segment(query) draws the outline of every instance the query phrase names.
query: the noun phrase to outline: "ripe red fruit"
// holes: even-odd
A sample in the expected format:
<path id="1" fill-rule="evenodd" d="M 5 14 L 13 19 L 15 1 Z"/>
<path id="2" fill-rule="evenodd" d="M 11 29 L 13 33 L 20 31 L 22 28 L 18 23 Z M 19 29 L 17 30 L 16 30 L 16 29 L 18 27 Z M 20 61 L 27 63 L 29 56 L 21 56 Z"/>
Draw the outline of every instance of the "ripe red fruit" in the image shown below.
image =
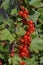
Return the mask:
<path id="1" fill-rule="evenodd" d="M 0 65 L 2 65 L 2 62 L 0 60 Z"/>
<path id="2" fill-rule="evenodd" d="M 24 40 L 25 44 L 27 41 L 26 37 Z"/>
<path id="3" fill-rule="evenodd" d="M 27 31 L 27 32 L 24 34 L 28 36 L 29 35 L 31 34 Z"/>
<path id="4" fill-rule="evenodd" d="M 17 13 L 21 16 L 23 16 L 23 12 L 21 11 L 20 11 Z"/>
<path id="5" fill-rule="evenodd" d="M 23 52 L 21 51 L 19 55 L 21 56 L 19 57 L 25 57 L 25 52 Z"/>
<path id="6" fill-rule="evenodd" d="M 29 14 L 28 10 L 25 10 L 24 13 L 28 15 Z"/>
<path id="7" fill-rule="evenodd" d="M 23 49 L 23 45 L 20 45 L 19 48 L 21 51 Z"/>
<path id="8" fill-rule="evenodd" d="M 24 43 L 24 39 L 22 39 L 18 40 L 22 43 Z"/>
<path id="9" fill-rule="evenodd" d="M 34 24 L 30 24 L 29 26 L 30 28 L 34 27 Z"/>
<path id="10" fill-rule="evenodd" d="M 27 39 L 27 35 L 23 35 L 25 36 L 22 38 Z"/>
<path id="11" fill-rule="evenodd" d="M 22 65 L 26 65 L 26 63 L 24 62 L 19 63 Z"/>
<path id="12" fill-rule="evenodd" d="M 23 47 L 28 48 L 28 45 L 26 44 L 23 45 L 25 46 Z"/>
<path id="13" fill-rule="evenodd" d="M 28 36 L 27 40 L 31 40 L 31 36 Z"/>
<path id="14" fill-rule="evenodd" d="M 27 16 L 26 12 L 24 15 L 23 13 L 23 17 L 26 18 Z"/>
<path id="15" fill-rule="evenodd" d="M 29 20 L 27 24 L 29 25 L 34 23 L 33 22 L 32 20 L 31 20 Z"/>
<path id="16" fill-rule="evenodd" d="M 10 57 L 14 57 L 14 53 L 10 53 Z"/>
<path id="17" fill-rule="evenodd" d="M 28 30 L 30 33 L 31 35 L 35 30 L 35 28 L 33 27 L 31 28 L 28 29 Z"/>
<path id="18" fill-rule="evenodd" d="M 25 46 L 22 50 L 24 52 L 26 52 L 28 50 Z"/>

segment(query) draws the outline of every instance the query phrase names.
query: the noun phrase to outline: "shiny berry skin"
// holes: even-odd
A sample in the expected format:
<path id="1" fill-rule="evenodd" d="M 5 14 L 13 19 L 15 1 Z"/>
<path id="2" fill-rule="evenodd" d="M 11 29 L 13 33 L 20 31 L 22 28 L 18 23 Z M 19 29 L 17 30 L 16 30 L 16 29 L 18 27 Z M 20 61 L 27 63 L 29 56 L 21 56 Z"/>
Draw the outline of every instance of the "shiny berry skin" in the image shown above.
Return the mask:
<path id="1" fill-rule="evenodd" d="M 27 16 L 27 14 L 23 14 L 23 17 L 26 18 Z"/>
<path id="2" fill-rule="evenodd" d="M 26 52 L 28 50 L 25 46 L 22 50 L 22 51 Z"/>
<path id="3" fill-rule="evenodd" d="M 27 11 L 26 9 L 24 13 L 28 15 L 28 10 Z"/>
<path id="4" fill-rule="evenodd" d="M 30 24 L 29 26 L 30 28 L 34 27 L 34 24 Z"/>
<path id="5" fill-rule="evenodd" d="M 30 25 L 34 23 L 32 22 L 34 21 L 30 20 L 28 21 L 28 25 Z"/>
<path id="6" fill-rule="evenodd" d="M 21 16 L 23 16 L 23 12 L 21 11 L 20 11 L 17 13 Z"/>
<path id="7" fill-rule="evenodd" d="M 24 39 L 22 39 L 18 40 L 22 43 L 24 43 Z"/>
<path id="8" fill-rule="evenodd" d="M 31 38 L 32 37 L 28 36 L 27 40 L 31 40 Z"/>
<path id="9" fill-rule="evenodd" d="M 14 53 L 10 53 L 10 57 L 14 57 Z"/>
<path id="10" fill-rule="evenodd" d="M 26 44 L 23 45 L 25 46 L 23 47 L 28 48 L 28 45 Z"/>
<path id="11" fill-rule="evenodd" d="M 25 44 L 27 41 L 26 37 L 24 40 Z"/>
<path id="12" fill-rule="evenodd" d="M 28 30 L 30 33 L 31 35 L 35 30 L 35 28 L 33 27 L 31 28 L 28 29 Z"/>
<path id="13" fill-rule="evenodd" d="M 20 45 L 19 48 L 21 51 L 23 49 L 23 45 Z"/>
<path id="14" fill-rule="evenodd" d="M 25 52 L 20 52 L 19 56 L 20 54 L 20 57 L 25 57 Z"/>
<path id="15" fill-rule="evenodd" d="M 22 65 L 26 65 L 26 63 L 24 62 L 19 63 Z"/>
<path id="16" fill-rule="evenodd" d="M 27 35 L 23 35 L 25 36 L 22 38 L 27 39 Z"/>
<path id="17" fill-rule="evenodd" d="M 31 34 L 27 31 L 27 32 L 24 34 L 28 36 L 29 35 Z"/>

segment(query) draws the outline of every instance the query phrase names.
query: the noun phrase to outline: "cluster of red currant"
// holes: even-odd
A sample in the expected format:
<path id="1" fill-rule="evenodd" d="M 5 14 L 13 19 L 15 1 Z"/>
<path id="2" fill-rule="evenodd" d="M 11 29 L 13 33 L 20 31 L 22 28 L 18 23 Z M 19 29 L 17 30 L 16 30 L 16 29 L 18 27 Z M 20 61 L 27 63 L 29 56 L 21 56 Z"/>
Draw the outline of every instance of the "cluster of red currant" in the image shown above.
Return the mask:
<path id="1" fill-rule="evenodd" d="M 35 29 L 34 24 L 32 20 L 28 20 L 27 22 L 26 17 L 28 17 L 29 13 L 27 9 L 24 8 L 24 6 L 20 6 L 20 10 L 18 14 L 20 15 L 18 16 L 22 16 L 20 17 L 24 18 L 22 21 L 24 25 L 27 25 L 28 27 L 27 31 L 23 37 L 24 38 L 22 38 L 18 41 L 21 43 L 19 47 L 19 56 L 22 58 L 26 57 L 29 58 L 30 56 L 30 52 L 29 47 L 31 42 L 31 38 L 30 34 L 32 34 L 33 33 Z M 26 64 L 25 62 L 23 62 L 19 64 L 23 65 L 27 65 Z"/>
<path id="2" fill-rule="evenodd" d="M 33 21 L 31 20 L 30 20 L 26 23 L 28 24 L 28 28 L 27 31 L 23 37 L 24 38 L 22 38 L 19 40 L 21 44 L 22 43 L 19 47 L 20 50 L 19 55 L 22 57 L 30 57 L 30 51 L 28 50 L 28 46 L 29 47 L 31 42 L 31 38 L 30 34 L 34 32 L 35 28 L 34 27 Z"/>
<path id="3" fill-rule="evenodd" d="M 18 12 L 19 16 L 23 17 L 24 18 L 28 17 L 29 12 L 28 11 L 28 10 L 23 7 L 25 6 L 20 6 L 20 11 Z"/>

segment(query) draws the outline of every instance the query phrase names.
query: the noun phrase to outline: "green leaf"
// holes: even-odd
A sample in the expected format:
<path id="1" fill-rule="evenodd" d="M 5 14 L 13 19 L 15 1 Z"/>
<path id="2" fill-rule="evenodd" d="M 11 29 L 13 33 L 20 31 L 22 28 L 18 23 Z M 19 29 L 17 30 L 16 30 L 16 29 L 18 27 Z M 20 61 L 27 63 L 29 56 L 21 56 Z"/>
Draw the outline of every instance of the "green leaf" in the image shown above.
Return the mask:
<path id="1" fill-rule="evenodd" d="M 0 52 L 0 58 L 3 59 L 4 59 L 4 57 Z"/>
<path id="2" fill-rule="evenodd" d="M 41 15 L 39 19 L 39 21 L 43 23 L 43 15 Z"/>
<path id="3" fill-rule="evenodd" d="M 29 0 L 24 0 L 25 2 L 25 3 L 29 4 Z"/>
<path id="4" fill-rule="evenodd" d="M 5 21 L 4 20 L 2 15 L 0 15 L 0 25 L 1 23 L 1 22 Z"/>
<path id="5" fill-rule="evenodd" d="M 0 45 L 0 51 L 3 51 L 3 47 L 1 42 Z"/>
<path id="6" fill-rule="evenodd" d="M 4 24 L 1 24 L 0 26 L 0 30 L 4 29 Z"/>
<path id="7" fill-rule="evenodd" d="M 37 65 L 39 64 L 35 61 L 36 59 L 34 55 L 32 58 L 29 58 L 25 60 L 27 64 L 28 65 Z"/>
<path id="8" fill-rule="evenodd" d="M 37 10 L 42 16 L 43 14 L 43 8 L 38 8 Z"/>
<path id="9" fill-rule="evenodd" d="M 32 39 L 36 38 L 38 34 L 36 33 L 38 32 L 33 32 L 35 33 L 31 34 Z"/>
<path id="10" fill-rule="evenodd" d="M 40 15 L 40 13 L 36 11 L 33 11 L 35 12 L 31 15 L 30 16 L 30 20 L 31 18 L 34 22 L 38 20 L 38 18 Z"/>
<path id="11" fill-rule="evenodd" d="M 19 63 L 18 62 L 22 59 L 16 54 L 13 58 L 9 57 L 9 64 L 13 63 L 11 64 L 13 65 L 19 65 Z"/>
<path id="12" fill-rule="evenodd" d="M 43 63 L 43 56 L 41 57 L 40 58 L 40 63 Z"/>
<path id="13" fill-rule="evenodd" d="M 22 27 L 18 27 L 18 31 L 15 33 L 19 36 L 20 36 L 24 35 L 25 31 Z"/>
<path id="14" fill-rule="evenodd" d="M 10 0 L 4 0 L 1 6 L 2 8 L 3 6 L 6 11 L 8 9 Z"/>
<path id="15" fill-rule="evenodd" d="M 35 7 L 38 8 L 43 6 L 43 2 L 42 4 L 41 0 L 32 0 L 28 3 L 31 3 L 29 4 Z"/>
<path id="16" fill-rule="evenodd" d="M 10 14 L 13 15 L 15 15 L 16 14 L 17 16 L 17 9 L 15 8 L 13 9 L 12 9 Z"/>
<path id="17" fill-rule="evenodd" d="M 1 34 L 1 38 L 0 36 L 1 40 L 10 40 L 10 42 L 14 41 L 15 38 L 14 37 L 8 30 L 9 29 L 6 29 L 2 30 Z"/>
<path id="18" fill-rule="evenodd" d="M 38 51 L 41 50 L 39 51 L 43 50 L 43 40 L 39 38 L 36 37 L 36 38 L 32 40 L 32 42 L 30 46 L 30 51 L 33 52 L 34 51 L 36 53 L 40 52 Z"/>

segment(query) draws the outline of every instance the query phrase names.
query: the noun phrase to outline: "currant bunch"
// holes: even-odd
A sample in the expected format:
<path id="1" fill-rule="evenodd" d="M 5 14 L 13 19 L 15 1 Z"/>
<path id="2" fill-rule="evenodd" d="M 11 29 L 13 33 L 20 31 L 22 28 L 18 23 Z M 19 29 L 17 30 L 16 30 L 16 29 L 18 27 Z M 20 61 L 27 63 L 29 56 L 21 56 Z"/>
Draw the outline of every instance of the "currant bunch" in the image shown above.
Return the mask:
<path id="1" fill-rule="evenodd" d="M 34 31 L 35 30 L 34 25 L 32 20 L 29 20 L 27 23 L 28 27 L 27 31 L 23 37 L 24 38 L 22 38 L 19 40 L 21 44 L 19 48 L 20 50 L 19 55 L 22 57 L 30 57 L 30 51 L 28 50 L 28 46 L 29 47 L 31 42 L 31 38 L 30 33 L 31 35 Z"/>
<path id="2" fill-rule="evenodd" d="M 28 10 L 23 7 L 25 6 L 20 6 L 20 11 L 18 12 L 19 16 L 23 17 L 24 18 L 28 17 L 29 12 L 28 11 Z"/>
<path id="3" fill-rule="evenodd" d="M 28 50 L 28 46 L 25 44 L 21 44 L 19 47 L 19 51 L 20 49 L 19 53 L 20 57 L 23 57 L 21 58 L 26 57 L 30 57 L 30 51 Z"/>
<path id="4" fill-rule="evenodd" d="M 27 32 L 28 31 L 31 35 L 35 30 L 34 24 L 32 20 L 29 20 L 27 24 L 28 26 Z"/>

